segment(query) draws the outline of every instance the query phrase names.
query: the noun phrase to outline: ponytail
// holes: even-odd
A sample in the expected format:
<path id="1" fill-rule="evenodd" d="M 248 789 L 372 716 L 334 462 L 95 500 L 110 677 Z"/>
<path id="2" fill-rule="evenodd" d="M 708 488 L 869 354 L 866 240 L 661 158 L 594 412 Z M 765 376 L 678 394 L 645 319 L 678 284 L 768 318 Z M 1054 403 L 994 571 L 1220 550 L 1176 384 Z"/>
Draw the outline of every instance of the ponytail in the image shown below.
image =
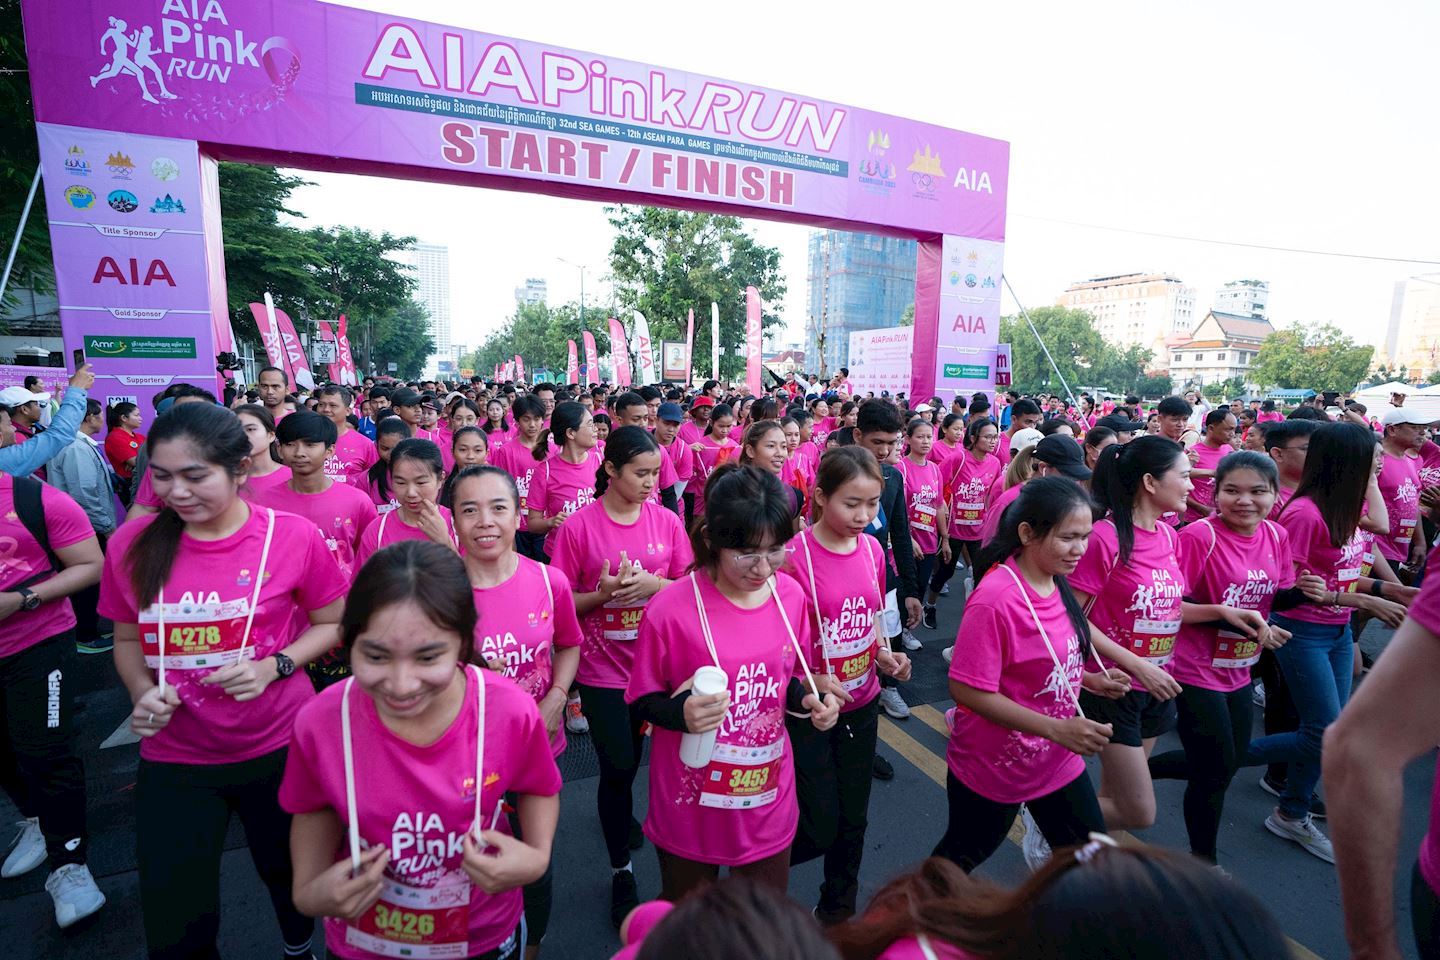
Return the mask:
<path id="1" fill-rule="evenodd" d="M 1134 547 L 1133 515 L 1135 502 L 1143 488 L 1143 478 L 1148 475 L 1158 478 L 1176 467 L 1178 456 L 1183 453 L 1183 447 L 1174 441 L 1158 435 L 1144 435 L 1136 438 L 1125 444 L 1113 444 L 1101 451 L 1091 480 L 1096 502 L 1109 512 L 1116 530 L 1119 549 L 1118 564 L 1122 565 L 1128 562 Z"/>

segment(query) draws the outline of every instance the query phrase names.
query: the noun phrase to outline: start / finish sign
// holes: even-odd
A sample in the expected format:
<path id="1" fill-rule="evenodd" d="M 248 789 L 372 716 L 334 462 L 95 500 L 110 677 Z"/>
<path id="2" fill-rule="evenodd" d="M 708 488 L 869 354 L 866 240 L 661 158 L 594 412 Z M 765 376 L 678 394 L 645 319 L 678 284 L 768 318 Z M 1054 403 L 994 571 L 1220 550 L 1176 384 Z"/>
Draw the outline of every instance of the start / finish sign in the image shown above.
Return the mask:
<path id="1" fill-rule="evenodd" d="M 62 312 L 69 347 L 84 335 L 123 336 L 178 332 L 165 326 L 188 310 L 207 309 L 214 322 L 211 334 L 197 337 L 197 368 L 228 347 L 222 237 L 214 161 L 231 159 L 531 191 L 611 202 L 652 203 L 840 228 L 904 234 L 918 239 L 914 389 L 927 393 L 955 361 L 946 348 L 979 334 L 967 318 L 963 336 L 942 300 L 950 264 L 941 237 L 981 243 L 979 260 L 997 269 L 1004 236 L 1009 146 L 1002 141 L 799 94 L 586 52 L 308 0 L 21 0 L 49 204 L 75 226 L 52 228 L 62 291 L 100 294 L 74 306 L 101 310 Z M 86 287 L 104 256 L 117 264 L 105 293 Z M 101 376 L 135 369 L 119 357 L 99 367 Z M 130 316 L 105 319 L 115 290 Z M 151 267 L 162 260 L 173 285 Z"/>

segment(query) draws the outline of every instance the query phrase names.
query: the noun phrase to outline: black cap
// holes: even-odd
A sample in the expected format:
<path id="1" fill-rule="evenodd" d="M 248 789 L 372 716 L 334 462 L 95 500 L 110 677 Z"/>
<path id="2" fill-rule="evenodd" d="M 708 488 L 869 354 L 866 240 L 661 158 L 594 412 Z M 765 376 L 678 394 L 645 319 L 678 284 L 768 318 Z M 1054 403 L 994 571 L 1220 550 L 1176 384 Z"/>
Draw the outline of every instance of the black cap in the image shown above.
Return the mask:
<path id="1" fill-rule="evenodd" d="M 420 394 L 414 390 L 409 388 L 398 388 L 391 395 L 391 402 L 392 406 L 418 406 L 421 402 L 422 398 Z"/>
<path id="2" fill-rule="evenodd" d="M 1144 432 L 1146 428 L 1144 421 L 1132 421 L 1119 414 L 1111 414 L 1096 420 L 1095 427 L 1105 427 L 1115 432 Z"/>
<path id="3" fill-rule="evenodd" d="M 1093 472 L 1085 465 L 1080 444 L 1072 437 L 1054 434 L 1043 438 L 1037 443 L 1031 457 L 1059 470 L 1067 476 L 1079 480 L 1088 480 Z"/>

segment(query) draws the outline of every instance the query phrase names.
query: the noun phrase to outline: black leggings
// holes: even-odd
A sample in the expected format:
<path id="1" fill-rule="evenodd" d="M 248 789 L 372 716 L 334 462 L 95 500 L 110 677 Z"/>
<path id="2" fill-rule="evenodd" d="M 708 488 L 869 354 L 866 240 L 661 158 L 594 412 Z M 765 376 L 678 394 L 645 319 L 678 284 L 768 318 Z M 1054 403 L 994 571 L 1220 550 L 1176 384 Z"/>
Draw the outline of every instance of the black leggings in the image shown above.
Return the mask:
<path id="1" fill-rule="evenodd" d="M 245 831 L 252 860 L 267 889 L 286 945 L 293 948 L 310 943 L 315 921 L 298 913 L 290 897 L 293 877 L 289 849 L 291 816 L 280 808 L 277 797 L 285 766 L 286 748 L 250 760 L 229 764 L 197 765 L 140 761 L 135 791 L 137 852 L 143 917 L 150 958 L 154 960 L 219 958 L 216 942 L 220 919 L 220 869 L 224 841 L 231 813 L 238 815 Z"/>
<path id="2" fill-rule="evenodd" d="M 1218 833 L 1222 817 L 1225 793 L 1248 748 L 1252 723 L 1251 689 L 1249 685 L 1227 693 L 1183 684 L 1178 703 L 1178 732 L 1183 748 L 1152 756 L 1149 760 L 1150 775 L 1155 779 L 1178 779 L 1187 781 L 1183 802 L 1183 810 L 1192 853 L 1211 862 L 1216 861 Z"/>
<path id="3" fill-rule="evenodd" d="M 1297 731 L 1300 724 L 1299 714 L 1290 695 L 1285 676 L 1273 651 L 1263 649 L 1259 663 L 1254 670 L 1264 684 L 1265 692 L 1265 705 L 1263 713 L 1264 733 L 1268 735 Z M 1268 764 L 1266 776 L 1273 782 L 1279 784 L 1285 782 L 1288 772 L 1288 764 L 1283 762 Z"/>
<path id="4" fill-rule="evenodd" d="M 1003 803 L 983 797 L 960 782 L 952 772 L 947 772 L 947 791 L 949 818 L 946 832 L 932 854 L 950 859 L 968 873 L 989 858 L 1005 840 L 1019 810 L 1020 803 Z M 1085 843 L 1090 832 L 1105 832 L 1104 820 L 1094 788 L 1087 774 L 1082 772 L 1075 780 L 1045 796 L 1026 801 L 1025 805 L 1051 847 L 1057 848 Z"/>
<path id="5" fill-rule="evenodd" d="M 790 863 L 794 865 L 824 856 L 824 878 L 819 893 L 819 911 L 830 915 L 855 913 L 872 783 L 872 771 L 878 731 L 878 697 L 865 706 L 842 716 L 830 731 L 817 731 L 809 717 L 785 717 L 793 755 L 800 815 L 798 829 L 792 845 Z"/>
<path id="6" fill-rule="evenodd" d="M 624 701 L 624 690 L 577 684 L 581 697 L 583 711 L 590 725 L 590 736 L 596 751 L 600 769 L 597 797 L 597 809 L 612 869 L 618 869 L 630 862 L 629 838 L 633 819 L 633 787 L 643 750 L 642 722 Z"/>
<path id="7" fill-rule="evenodd" d="M 540 946 L 547 930 L 553 902 L 554 857 L 553 852 L 542 877 L 523 887 L 523 916 L 526 933 L 525 946 Z M 514 838 L 524 840 L 518 810 L 508 816 Z M 506 802 L 512 807 L 518 808 L 517 794 L 507 794 Z"/>
<path id="8" fill-rule="evenodd" d="M 1440 899 L 1423 876 L 1418 861 L 1412 871 L 1411 896 L 1412 927 L 1420 960 L 1440 960 Z"/>
<path id="9" fill-rule="evenodd" d="M 980 541 L 961 540 L 951 536 L 949 540 L 951 551 L 951 558 L 947 563 L 937 553 L 935 570 L 929 582 L 929 591 L 938 594 L 954 575 L 963 555 L 967 566 L 972 566 L 975 553 L 980 549 Z M 924 581 L 920 580 L 922 587 Z"/>

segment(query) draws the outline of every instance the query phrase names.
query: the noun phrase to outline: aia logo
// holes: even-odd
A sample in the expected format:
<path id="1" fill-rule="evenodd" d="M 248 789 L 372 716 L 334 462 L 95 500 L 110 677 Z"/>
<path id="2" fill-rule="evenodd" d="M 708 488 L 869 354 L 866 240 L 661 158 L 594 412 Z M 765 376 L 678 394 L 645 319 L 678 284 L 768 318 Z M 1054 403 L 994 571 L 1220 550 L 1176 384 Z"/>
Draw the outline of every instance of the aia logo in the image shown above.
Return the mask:
<path id="1" fill-rule="evenodd" d="M 141 286 L 148 286 L 162 283 L 171 287 L 177 286 L 164 260 L 151 259 L 142 276 L 140 260 L 131 257 L 123 264 L 114 258 L 107 256 L 100 259 L 94 272 L 91 283 L 97 285 L 107 280 L 117 280 L 120 285 Z"/>

